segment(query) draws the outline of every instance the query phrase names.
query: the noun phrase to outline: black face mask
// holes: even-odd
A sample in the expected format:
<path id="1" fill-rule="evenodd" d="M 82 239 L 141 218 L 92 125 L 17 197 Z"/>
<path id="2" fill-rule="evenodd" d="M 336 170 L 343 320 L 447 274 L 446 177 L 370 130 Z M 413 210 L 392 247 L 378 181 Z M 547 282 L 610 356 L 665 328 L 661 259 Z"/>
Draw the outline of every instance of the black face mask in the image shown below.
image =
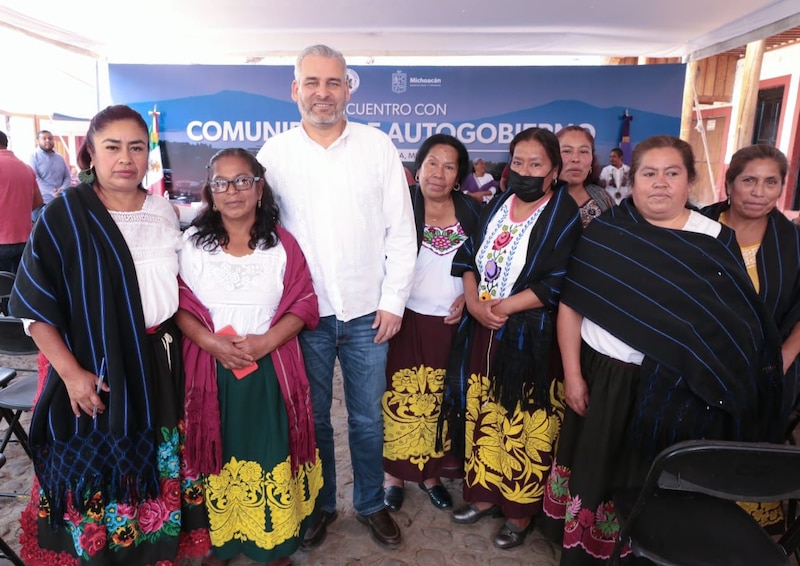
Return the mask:
<path id="1" fill-rule="evenodd" d="M 512 170 L 509 170 L 508 183 L 511 188 L 512 192 L 516 194 L 518 198 L 528 203 L 533 202 L 541 198 L 545 195 L 544 186 L 544 177 L 536 176 L 524 176 L 519 174 Z"/>

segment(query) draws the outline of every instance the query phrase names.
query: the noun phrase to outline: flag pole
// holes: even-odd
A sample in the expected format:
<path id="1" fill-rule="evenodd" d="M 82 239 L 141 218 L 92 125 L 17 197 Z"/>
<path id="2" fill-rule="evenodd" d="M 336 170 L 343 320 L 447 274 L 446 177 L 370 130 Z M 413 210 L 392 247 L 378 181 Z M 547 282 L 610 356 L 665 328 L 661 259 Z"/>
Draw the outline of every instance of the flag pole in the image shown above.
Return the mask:
<path id="1" fill-rule="evenodd" d="M 165 187 L 163 169 L 163 162 L 160 145 L 158 120 L 160 113 L 157 109 L 157 105 L 154 105 L 153 110 L 148 112 L 151 119 L 151 126 L 149 134 L 149 145 L 148 168 L 145 178 L 144 186 L 149 193 L 167 198 Z"/>

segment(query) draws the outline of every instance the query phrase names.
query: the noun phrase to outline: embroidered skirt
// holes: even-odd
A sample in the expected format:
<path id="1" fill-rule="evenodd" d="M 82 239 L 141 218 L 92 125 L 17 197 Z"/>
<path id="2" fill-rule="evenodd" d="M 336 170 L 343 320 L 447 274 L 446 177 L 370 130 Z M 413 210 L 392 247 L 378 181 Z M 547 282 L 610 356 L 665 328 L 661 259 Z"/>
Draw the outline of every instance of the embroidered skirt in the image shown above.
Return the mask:
<path id="1" fill-rule="evenodd" d="M 463 478 L 462 460 L 447 452 L 450 445 L 446 430 L 444 437 L 444 451 L 435 451 L 435 444 L 437 424 L 440 415 L 446 366 L 456 326 L 444 324 L 442 316 L 427 316 L 406 309 L 400 332 L 390 341 L 387 359 L 387 389 L 382 400 L 384 427 L 384 442 L 383 457 L 384 471 L 400 479 L 417 482 L 436 477 Z"/>
<path id="2" fill-rule="evenodd" d="M 550 382 L 550 409 L 521 410 L 519 404 L 514 412 L 509 412 L 491 397 L 487 369 L 491 365 L 497 344 L 489 330 L 476 324 L 466 396 L 466 459 L 463 493 L 464 500 L 470 502 L 488 502 L 500 506 L 505 517 L 521 519 L 534 516 L 540 511 L 548 474 L 553 460 L 554 446 L 560 429 L 563 412 L 563 382 L 554 378 Z M 550 365 L 550 375 L 555 376 L 560 373 L 555 347 Z"/>
<path id="3" fill-rule="evenodd" d="M 217 363 L 217 374 L 222 432 L 223 466 L 219 475 L 208 476 L 205 481 L 207 507 L 214 557 L 228 560 L 241 553 L 257 562 L 268 562 L 291 555 L 299 546 L 301 533 L 308 524 L 323 482 L 320 460 L 300 468 L 294 478 L 291 472 L 287 413 L 271 357 L 267 356 L 258 361 L 258 369 L 241 380 Z"/>
<path id="4" fill-rule="evenodd" d="M 180 460 L 182 429 L 184 379 L 179 331 L 173 321 L 169 319 L 155 333 L 148 336 L 155 379 L 153 383 L 157 437 L 158 463 L 161 491 L 160 497 L 131 504 L 105 499 L 101 492 L 83 494 L 85 512 L 79 512 L 74 503 L 75 494 L 70 493 L 63 526 L 53 529 L 49 526 L 49 503 L 41 494 L 38 483 L 34 481 L 31 501 L 22 515 L 21 556 L 26 565 L 69 566 L 99 564 L 176 566 L 184 558 L 202 556 L 209 548 L 207 522 L 203 505 L 202 481 L 184 476 Z M 40 367 L 40 377 L 46 374 L 46 367 Z"/>

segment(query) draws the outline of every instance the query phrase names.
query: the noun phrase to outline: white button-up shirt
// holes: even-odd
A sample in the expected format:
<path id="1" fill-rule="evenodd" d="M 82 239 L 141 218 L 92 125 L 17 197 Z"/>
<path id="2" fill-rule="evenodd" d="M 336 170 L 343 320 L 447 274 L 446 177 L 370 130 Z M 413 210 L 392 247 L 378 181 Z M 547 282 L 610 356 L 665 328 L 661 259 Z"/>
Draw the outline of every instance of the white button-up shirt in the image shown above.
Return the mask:
<path id="1" fill-rule="evenodd" d="M 266 178 L 275 195 L 282 223 L 296 238 L 307 259 L 318 298 L 321 317 L 335 315 L 338 320 L 348 321 L 381 309 L 401 317 L 411 289 L 417 251 L 416 234 L 409 192 L 401 162 L 396 149 L 386 134 L 372 127 L 348 122 L 341 136 L 327 148 L 312 140 L 301 126 L 268 139 L 258 154 L 258 160 L 266 167 Z"/>

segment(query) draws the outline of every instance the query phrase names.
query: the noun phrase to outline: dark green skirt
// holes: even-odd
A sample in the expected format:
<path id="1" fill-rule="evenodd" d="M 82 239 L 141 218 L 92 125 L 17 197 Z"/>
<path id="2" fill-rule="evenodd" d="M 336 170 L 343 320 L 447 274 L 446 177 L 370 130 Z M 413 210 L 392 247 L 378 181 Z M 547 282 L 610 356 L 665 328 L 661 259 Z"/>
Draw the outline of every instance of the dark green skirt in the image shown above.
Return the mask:
<path id="1" fill-rule="evenodd" d="M 292 554 L 300 544 L 300 535 L 310 518 L 323 481 L 319 460 L 300 468 L 294 478 L 291 472 L 287 414 L 271 357 L 267 356 L 258 362 L 258 369 L 241 380 L 217 363 L 217 376 L 221 415 L 224 465 L 219 475 L 208 476 L 205 481 L 207 507 L 214 555 L 218 558 L 229 559 L 241 553 L 258 562 L 269 562 Z"/>

